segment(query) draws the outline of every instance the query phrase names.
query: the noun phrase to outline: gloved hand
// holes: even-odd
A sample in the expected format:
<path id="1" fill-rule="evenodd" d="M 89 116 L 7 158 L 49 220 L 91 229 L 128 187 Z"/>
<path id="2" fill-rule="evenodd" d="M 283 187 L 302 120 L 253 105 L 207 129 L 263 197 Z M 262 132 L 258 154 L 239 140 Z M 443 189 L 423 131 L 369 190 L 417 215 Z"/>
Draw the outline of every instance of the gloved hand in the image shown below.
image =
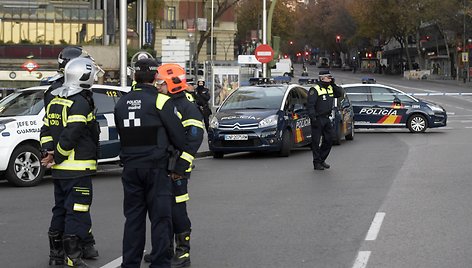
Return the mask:
<path id="1" fill-rule="evenodd" d="M 182 179 L 183 177 L 183 176 L 176 173 L 175 172 L 171 172 L 169 175 L 170 178 L 175 181 L 178 180 Z"/>

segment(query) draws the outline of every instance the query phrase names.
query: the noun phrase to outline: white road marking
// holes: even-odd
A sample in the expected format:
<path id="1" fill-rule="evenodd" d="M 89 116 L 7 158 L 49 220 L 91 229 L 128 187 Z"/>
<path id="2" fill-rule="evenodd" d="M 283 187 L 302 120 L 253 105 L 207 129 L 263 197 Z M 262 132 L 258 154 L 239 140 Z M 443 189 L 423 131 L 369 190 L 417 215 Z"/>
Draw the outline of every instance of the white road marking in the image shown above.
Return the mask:
<path id="1" fill-rule="evenodd" d="M 368 260 L 371 254 L 371 251 L 360 251 L 358 254 L 353 266 L 353 268 L 365 268 L 367 265 Z"/>
<path id="2" fill-rule="evenodd" d="M 117 268 L 121 266 L 122 261 L 122 257 L 120 257 L 116 259 L 111 262 L 107 263 L 107 264 L 99 268 Z"/>
<path id="3" fill-rule="evenodd" d="M 367 241 L 371 241 L 376 240 L 378 234 L 384 218 L 386 213 L 384 212 L 377 212 L 375 216 L 370 227 L 365 239 Z"/>

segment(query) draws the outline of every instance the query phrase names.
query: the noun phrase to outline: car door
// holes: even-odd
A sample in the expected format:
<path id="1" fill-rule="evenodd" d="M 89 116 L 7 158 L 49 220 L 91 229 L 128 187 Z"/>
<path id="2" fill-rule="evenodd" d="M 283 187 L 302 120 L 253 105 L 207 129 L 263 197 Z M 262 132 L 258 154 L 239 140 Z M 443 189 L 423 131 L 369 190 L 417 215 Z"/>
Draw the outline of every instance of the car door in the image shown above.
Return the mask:
<path id="1" fill-rule="evenodd" d="M 402 94 L 390 88 L 373 85 L 371 86 L 372 98 L 372 112 L 371 110 L 372 123 L 379 126 L 392 127 L 400 126 L 405 124 L 406 116 L 405 118 L 406 110 L 405 105 L 401 103 L 401 99 L 397 96 L 402 95 Z"/>
<path id="2" fill-rule="evenodd" d="M 92 89 L 93 91 L 93 96 L 96 109 L 96 118 L 100 125 L 100 138 L 99 159 L 106 159 L 118 157 L 120 149 L 120 143 L 117 130 L 115 125 L 113 112 L 116 103 L 122 95 L 123 93 L 117 89 L 96 87 Z"/>
<path id="3" fill-rule="evenodd" d="M 370 89 L 367 85 L 360 85 L 358 86 L 353 86 L 345 87 L 344 89 L 349 98 L 351 102 L 354 113 L 354 117 L 355 125 L 359 127 L 366 126 L 370 126 L 373 122 L 371 115 L 373 106 Z"/>
<path id="4" fill-rule="evenodd" d="M 292 127 L 294 142 L 296 146 L 305 144 L 310 142 L 311 134 L 310 120 L 308 114 L 306 107 L 307 99 L 307 92 L 303 88 L 295 87 L 290 90 L 287 99 L 285 109 L 286 113 L 289 117 L 289 121 L 293 121 L 290 124 Z"/>

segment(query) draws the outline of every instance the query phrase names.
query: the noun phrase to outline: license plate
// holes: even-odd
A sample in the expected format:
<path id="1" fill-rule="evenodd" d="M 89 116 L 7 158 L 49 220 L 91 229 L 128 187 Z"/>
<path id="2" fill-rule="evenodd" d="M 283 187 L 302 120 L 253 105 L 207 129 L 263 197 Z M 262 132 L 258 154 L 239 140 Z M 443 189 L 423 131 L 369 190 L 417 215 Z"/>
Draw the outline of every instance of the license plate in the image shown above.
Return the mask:
<path id="1" fill-rule="evenodd" d="M 248 135 L 246 134 L 229 134 L 225 135 L 225 140 L 248 140 Z"/>

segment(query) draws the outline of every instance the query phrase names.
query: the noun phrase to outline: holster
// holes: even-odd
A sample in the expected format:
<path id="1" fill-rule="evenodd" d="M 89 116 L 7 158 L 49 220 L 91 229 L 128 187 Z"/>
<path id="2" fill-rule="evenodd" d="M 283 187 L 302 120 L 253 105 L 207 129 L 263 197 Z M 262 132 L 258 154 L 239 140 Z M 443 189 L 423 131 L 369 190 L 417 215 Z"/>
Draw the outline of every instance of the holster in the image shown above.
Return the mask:
<path id="1" fill-rule="evenodd" d="M 180 154 L 181 154 L 179 150 L 175 149 L 173 146 L 169 146 L 167 150 L 169 153 L 168 170 L 169 171 L 171 171 L 175 170 L 176 164 L 179 158 L 180 158 Z"/>

